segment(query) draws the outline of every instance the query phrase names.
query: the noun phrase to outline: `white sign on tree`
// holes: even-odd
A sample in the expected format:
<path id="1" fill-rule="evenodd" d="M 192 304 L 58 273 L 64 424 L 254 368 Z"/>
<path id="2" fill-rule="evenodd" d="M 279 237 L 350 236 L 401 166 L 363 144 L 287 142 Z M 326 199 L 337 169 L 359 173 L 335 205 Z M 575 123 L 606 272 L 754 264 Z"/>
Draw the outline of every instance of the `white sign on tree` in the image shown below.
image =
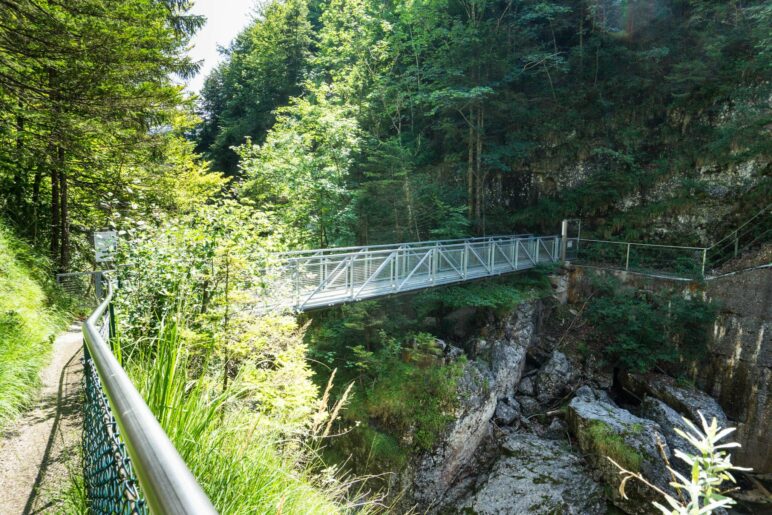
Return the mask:
<path id="1" fill-rule="evenodd" d="M 98 231 L 94 233 L 95 258 L 97 263 L 109 262 L 114 261 L 118 242 L 118 235 L 116 231 Z"/>

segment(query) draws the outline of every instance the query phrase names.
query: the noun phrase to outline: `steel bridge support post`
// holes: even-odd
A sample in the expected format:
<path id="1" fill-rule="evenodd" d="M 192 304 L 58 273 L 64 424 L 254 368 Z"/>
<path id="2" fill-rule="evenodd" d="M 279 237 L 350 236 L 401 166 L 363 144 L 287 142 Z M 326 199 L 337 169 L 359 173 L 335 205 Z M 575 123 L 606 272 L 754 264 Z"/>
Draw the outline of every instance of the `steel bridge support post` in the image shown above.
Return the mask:
<path id="1" fill-rule="evenodd" d="M 560 240 L 561 238 L 560 251 L 560 260 L 565 263 L 566 259 L 567 246 L 568 230 L 568 220 L 564 219 L 561 224 L 561 233 Z"/>

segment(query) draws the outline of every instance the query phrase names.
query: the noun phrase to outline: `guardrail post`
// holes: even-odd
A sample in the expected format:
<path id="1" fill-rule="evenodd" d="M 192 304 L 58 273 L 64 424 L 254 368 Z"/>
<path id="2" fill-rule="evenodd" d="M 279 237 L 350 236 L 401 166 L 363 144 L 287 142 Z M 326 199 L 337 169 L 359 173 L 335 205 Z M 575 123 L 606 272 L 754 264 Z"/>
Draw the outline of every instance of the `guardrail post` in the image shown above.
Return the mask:
<path id="1" fill-rule="evenodd" d="M 468 242 L 464 242 L 464 251 L 462 256 L 463 272 L 463 277 L 465 280 L 468 276 L 468 262 L 469 246 Z"/>
<path id="2" fill-rule="evenodd" d="M 103 279 L 102 272 L 98 271 L 93 274 L 93 277 L 95 289 L 95 295 L 97 299 L 97 302 L 101 302 L 103 290 L 102 285 Z"/>
<path id="3" fill-rule="evenodd" d="M 629 243 L 627 243 L 626 248 L 627 246 L 626 253 L 626 257 L 625 270 L 628 271 L 629 269 L 629 264 L 630 252 L 631 244 Z"/>
<path id="4" fill-rule="evenodd" d="M 561 224 L 561 233 L 560 240 L 561 238 L 560 251 L 560 260 L 564 262 L 566 261 L 567 242 L 568 234 L 568 220 L 564 219 Z"/>
<path id="5" fill-rule="evenodd" d="M 701 275 L 704 279 L 705 274 L 707 255 L 707 248 L 704 248 L 703 251 L 702 264 L 701 271 Z"/>
<path id="6" fill-rule="evenodd" d="M 436 282 L 436 277 L 438 261 L 438 245 L 436 242 L 435 245 L 431 250 L 432 254 L 430 264 L 430 276 L 429 278 L 430 282 Z"/>
<path id="7" fill-rule="evenodd" d="M 519 257 L 519 253 L 520 239 L 515 239 L 514 242 L 514 258 L 515 270 L 519 269 L 519 263 L 518 265 Z"/>
<path id="8" fill-rule="evenodd" d="M 735 237 L 734 238 L 734 257 L 737 257 L 739 252 L 739 243 L 738 232 L 737 229 L 734 233 Z"/>

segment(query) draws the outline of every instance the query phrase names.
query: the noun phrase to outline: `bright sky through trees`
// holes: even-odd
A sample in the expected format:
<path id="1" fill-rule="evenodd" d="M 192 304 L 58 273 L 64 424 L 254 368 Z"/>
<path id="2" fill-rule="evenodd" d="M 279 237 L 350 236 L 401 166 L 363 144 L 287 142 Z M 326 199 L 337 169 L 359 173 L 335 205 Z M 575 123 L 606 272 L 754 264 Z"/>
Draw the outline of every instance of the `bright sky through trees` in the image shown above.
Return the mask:
<path id="1" fill-rule="evenodd" d="M 256 4 L 256 0 L 196 0 L 192 13 L 206 16 L 207 21 L 204 27 L 195 34 L 189 54 L 195 61 L 203 61 L 200 72 L 194 77 L 188 81 L 188 89 L 193 92 L 199 92 L 208 73 L 217 63 L 221 57 L 218 51 L 219 47 L 223 46 L 227 47 L 233 39 L 249 22 L 253 17 L 254 8 Z"/>

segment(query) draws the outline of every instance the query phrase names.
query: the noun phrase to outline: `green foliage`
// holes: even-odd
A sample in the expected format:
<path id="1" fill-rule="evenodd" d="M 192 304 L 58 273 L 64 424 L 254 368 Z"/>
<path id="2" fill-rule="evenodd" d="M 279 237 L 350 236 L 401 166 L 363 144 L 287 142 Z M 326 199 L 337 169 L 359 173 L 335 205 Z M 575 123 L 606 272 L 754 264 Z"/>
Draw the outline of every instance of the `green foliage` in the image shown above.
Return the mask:
<path id="1" fill-rule="evenodd" d="M 348 106 L 329 101 L 327 88 L 309 91 L 311 98 L 295 99 L 292 104 L 277 111 L 277 122 L 262 145 L 245 144 L 237 149 L 240 159 L 239 167 L 246 180 L 242 194 L 258 203 L 271 217 L 273 225 L 281 229 L 289 238 L 288 244 L 295 247 L 324 247 L 351 240 L 347 209 L 349 195 L 346 184 L 360 141 L 357 123 L 351 114 Z"/>
<path id="2" fill-rule="evenodd" d="M 338 513 L 348 510 L 348 503 L 363 502 L 334 468 L 326 468 L 314 450 L 322 440 L 316 431 L 321 421 L 331 418 L 311 377 L 303 328 L 291 314 L 277 313 L 261 316 L 242 308 L 260 292 L 253 279 L 265 264 L 265 253 L 272 245 L 268 235 L 256 245 L 255 235 L 268 233 L 259 218 L 232 203 L 225 202 L 202 208 L 193 214 L 166 220 L 160 228 L 133 229 L 132 239 L 125 239 L 121 252 L 131 266 L 120 270 L 116 307 L 119 333 L 114 349 L 180 453 L 219 510 L 224 513 L 252 513 L 256 511 L 285 511 L 293 513 Z"/>
<path id="3" fill-rule="evenodd" d="M 359 242 L 402 241 L 476 233 L 511 232 L 515 228 L 553 232 L 563 217 L 579 217 L 605 227 L 606 236 L 651 235 L 652 220 L 691 213 L 714 194 L 715 174 L 758 160 L 753 173 L 730 188 L 745 199 L 748 186 L 763 181 L 771 140 L 767 137 L 770 55 L 767 49 L 771 11 L 759 0 L 743 4 L 666 1 L 653 5 L 643 3 L 607 6 L 602 10 L 579 0 L 507 2 L 469 0 L 433 1 L 321 0 L 297 6 L 297 2 L 271 2 L 264 15 L 239 38 L 224 69 L 213 74 L 204 97 L 214 106 L 204 125 L 251 136 L 258 144 L 287 132 L 285 122 L 271 127 L 272 117 L 264 107 L 281 110 L 302 100 L 321 108 L 330 103 L 345 111 L 357 128 L 358 145 L 340 185 L 347 208 L 345 236 Z M 229 144 L 210 144 L 204 136 L 200 144 L 221 159 Z M 298 27 L 295 41 L 273 27 Z M 301 174 L 302 164 L 284 164 L 290 177 Z M 265 35 L 258 44 L 244 45 L 255 34 Z M 253 104 L 243 101 L 242 92 L 252 94 Z M 251 68 L 238 64 L 242 61 L 261 63 Z"/>
<path id="4" fill-rule="evenodd" d="M 489 308 L 495 310 L 504 310 L 509 309 L 523 302 L 544 296 L 551 291 L 551 286 L 547 276 L 539 271 L 530 271 L 511 276 L 456 286 L 452 286 L 441 288 L 433 288 L 418 294 L 414 302 L 418 309 L 419 314 L 426 315 L 434 311 L 446 311 L 466 307 Z"/>
<path id="5" fill-rule="evenodd" d="M 238 156 L 232 148 L 243 144 L 247 138 L 262 144 L 266 134 L 276 120 L 275 110 L 288 103 L 289 99 L 300 94 L 303 75 L 306 68 L 312 42 L 310 15 L 307 0 L 290 0 L 281 2 L 267 2 L 258 7 L 258 15 L 252 23 L 240 33 L 227 49 L 226 59 L 208 76 L 202 91 L 202 108 L 206 117 L 198 135 L 199 149 L 205 151 L 218 170 L 231 174 L 237 173 Z"/>
<path id="6" fill-rule="evenodd" d="M 48 362 L 53 338 L 71 321 L 67 303 L 63 302 L 64 294 L 56 289 L 51 280 L 50 264 L 44 259 L 36 258 L 29 246 L 17 239 L 0 223 L 0 429 L 4 428 L 24 409 L 29 406 L 37 391 L 40 369 Z"/>
<path id="7" fill-rule="evenodd" d="M 453 417 L 458 401 L 456 386 L 464 367 L 464 359 L 447 364 L 435 336 L 420 330 L 416 322 L 419 307 L 423 301 L 415 297 L 362 302 L 333 309 L 313 316 L 306 336 L 319 381 L 325 381 L 331 369 L 338 369 L 336 380 L 340 385 L 354 380 L 353 397 L 339 424 L 341 436 L 331 440 L 325 454 L 333 460 L 346 462 L 358 473 L 376 474 L 400 470 L 410 453 L 431 449 L 439 435 Z"/>
<path id="8" fill-rule="evenodd" d="M 414 362 L 405 363 L 395 360 L 389 363 L 381 363 L 382 370 L 366 390 L 366 412 L 376 426 L 385 427 L 391 432 L 397 435 L 408 436 L 414 449 L 429 450 L 433 447 L 437 437 L 452 419 L 457 404 L 456 385 L 463 367 L 463 361 L 445 366 L 437 365 L 425 367 L 416 366 Z M 419 360 L 425 356 L 416 352 Z"/>
<path id="9" fill-rule="evenodd" d="M 639 472 L 637 468 L 632 468 L 608 454 L 608 459 L 619 469 L 622 479 L 619 492 L 624 496 L 626 484 L 632 479 L 639 480 L 658 493 L 667 503 L 651 502 L 663 515 L 708 515 L 716 512 L 723 513 L 737 502 L 726 494 L 736 488 L 727 489 L 727 485 L 731 485 L 737 483 L 731 471 L 750 471 L 751 469 L 734 466 L 731 462 L 731 456 L 727 450 L 741 445 L 736 442 L 720 443 L 720 441 L 733 432 L 736 428 L 720 428 L 714 417 L 709 425 L 700 411 L 698 412 L 701 423 L 701 429 L 697 428 L 694 423 L 686 418 L 682 418 L 687 427 L 686 431 L 676 427 L 675 432 L 689 443 L 697 451 L 696 455 L 680 449 L 675 449 L 675 455 L 690 466 L 691 472 L 687 478 L 672 467 L 668 467 L 673 479 L 669 484 L 677 492 L 677 497 L 653 484 Z"/>
<path id="10" fill-rule="evenodd" d="M 295 426 L 295 432 L 271 410 L 265 410 L 254 394 L 269 386 L 264 383 L 255 384 L 250 378 L 236 377 L 232 387 L 223 392 L 213 377 L 196 375 L 198 357 L 179 338 L 184 332 L 178 321 L 161 326 L 153 349 L 134 353 L 125 366 L 169 437 L 218 510 L 223 513 L 285 512 L 291 513 L 340 513 L 346 511 L 346 486 L 329 473 L 319 473 L 321 463 L 303 442 L 297 430 L 303 426 Z M 293 373 L 283 380 L 299 380 Z M 311 409 L 315 401 L 306 398 Z"/>
<path id="11" fill-rule="evenodd" d="M 639 471 L 643 460 L 642 455 L 625 443 L 623 437 L 613 432 L 605 423 L 598 421 L 593 421 L 589 428 L 589 435 L 592 440 L 592 445 L 596 452 L 604 456 L 608 456 L 621 465 L 631 471 L 635 472 Z"/>
<path id="12" fill-rule="evenodd" d="M 587 306 L 586 316 L 592 325 L 595 340 L 603 345 L 604 358 L 613 365 L 636 372 L 645 372 L 660 363 L 692 361 L 701 357 L 706 350 L 709 332 L 717 312 L 715 304 L 694 297 L 686 298 L 674 292 L 666 291 L 648 292 L 626 286 L 610 276 L 595 276 L 593 282 L 594 293 Z"/>
<path id="13" fill-rule="evenodd" d="M 172 75 L 189 76 L 197 67 L 184 55 L 191 35 L 205 22 L 202 17 L 190 15 L 191 2 L 171 0 L 83 0 L 76 3 L 22 0 L 5 6 L 0 12 L 0 170 L 0 209 L 22 234 L 43 248 L 45 241 L 60 270 L 68 269 L 74 257 L 78 265 L 87 260 L 89 231 L 108 226 L 122 226 L 120 218 L 128 213 L 145 214 L 190 203 L 189 194 L 216 191 L 223 185 L 192 158 L 192 145 L 184 140 L 183 133 L 195 123 L 190 115 L 191 107 Z"/>

